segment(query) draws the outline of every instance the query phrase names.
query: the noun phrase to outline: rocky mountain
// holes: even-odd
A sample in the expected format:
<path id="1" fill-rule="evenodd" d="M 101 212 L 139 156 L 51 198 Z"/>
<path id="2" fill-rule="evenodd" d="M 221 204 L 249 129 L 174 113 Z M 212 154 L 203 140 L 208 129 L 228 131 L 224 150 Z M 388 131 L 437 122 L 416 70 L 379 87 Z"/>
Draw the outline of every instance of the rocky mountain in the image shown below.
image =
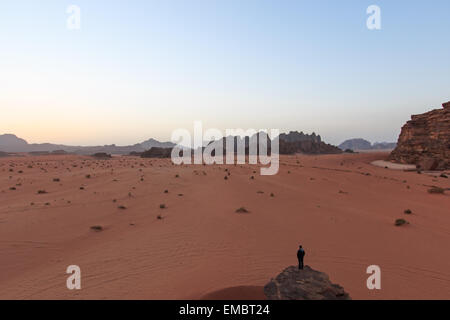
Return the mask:
<path id="1" fill-rule="evenodd" d="M 364 139 L 360 138 L 356 138 L 354 139 L 350 139 L 345 141 L 338 146 L 341 150 L 347 150 L 347 149 L 355 151 L 360 150 L 390 150 L 395 148 L 396 147 L 396 143 L 383 142 L 377 142 L 373 144 L 370 142 Z"/>
<path id="2" fill-rule="evenodd" d="M 350 139 L 345 141 L 338 146 L 341 150 L 348 150 L 346 149 L 355 150 L 369 150 L 373 147 L 372 146 L 371 142 L 368 141 L 361 138 L 357 138 L 353 139 Z"/>
<path id="3" fill-rule="evenodd" d="M 71 146 L 47 143 L 35 144 L 30 144 L 25 140 L 18 137 L 12 134 L 0 135 L 0 151 L 7 152 L 27 152 L 40 153 L 57 152 L 61 153 L 64 152 L 89 155 L 97 153 L 120 154 L 128 154 L 132 152 L 143 152 L 153 147 L 166 148 L 170 148 L 174 146 L 174 144 L 169 142 L 160 142 L 154 139 L 150 139 L 138 144 L 127 146 L 116 146 L 116 144 L 100 146 Z"/>
<path id="4" fill-rule="evenodd" d="M 339 285 L 331 283 L 327 274 L 314 270 L 308 266 L 305 266 L 303 270 L 299 270 L 297 266 L 290 266 L 264 286 L 264 293 L 268 300 L 349 300 L 351 299 L 348 293 Z"/>
<path id="5" fill-rule="evenodd" d="M 335 146 L 326 143 L 322 141 L 320 136 L 313 133 L 310 135 L 306 134 L 306 135 L 302 132 L 291 132 L 288 134 L 281 134 L 279 138 L 279 144 L 280 154 L 294 154 L 298 153 L 307 154 L 337 154 L 342 153 L 342 150 Z"/>
<path id="6" fill-rule="evenodd" d="M 287 134 L 284 133 L 279 135 L 279 154 L 290 155 L 298 153 L 307 154 L 337 154 L 342 153 L 342 150 L 332 145 L 326 143 L 322 141 L 320 136 L 313 133 L 310 135 L 295 131 Z M 233 137 L 235 146 L 234 151 L 237 152 L 237 143 L 239 142 L 245 145 L 246 154 L 249 154 L 249 149 L 250 139 L 258 139 L 254 141 L 259 141 L 259 139 L 266 139 L 269 153 L 271 149 L 271 141 L 267 134 L 263 132 L 259 132 L 251 137 Z M 218 141 L 215 141 L 208 143 L 209 145 L 218 143 Z M 226 146 L 225 137 L 222 141 L 224 147 Z"/>
<path id="7" fill-rule="evenodd" d="M 152 148 L 140 154 L 141 157 L 144 158 L 171 158 L 172 148 L 152 147 Z"/>
<path id="8" fill-rule="evenodd" d="M 24 149 L 28 147 L 28 142 L 23 139 L 19 138 L 16 136 L 12 134 L 2 134 L 4 135 L 0 135 L 0 150 L 4 151 L 5 152 L 19 152 L 16 150 Z"/>
<path id="9" fill-rule="evenodd" d="M 427 170 L 435 170 L 450 169 L 450 102 L 443 103 L 443 108 L 430 111 L 426 113 L 418 115 L 413 115 L 410 120 L 403 126 L 399 137 L 397 146 L 390 155 L 389 159 L 402 163 L 417 165 L 420 169 Z"/>
<path id="10" fill-rule="evenodd" d="M 170 142 L 160 142 L 152 138 L 150 139 L 145 141 L 139 144 L 139 146 L 146 150 L 150 149 L 154 147 L 161 148 L 172 148 L 176 145 L 174 143 Z"/>
<path id="11" fill-rule="evenodd" d="M 283 133 L 279 135 L 280 140 L 287 142 L 310 141 L 314 142 L 319 143 L 322 141 L 320 135 L 317 135 L 313 132 L 311 135 L 305 134 L 302 132 L 292 131 L 287 134 Z"/>

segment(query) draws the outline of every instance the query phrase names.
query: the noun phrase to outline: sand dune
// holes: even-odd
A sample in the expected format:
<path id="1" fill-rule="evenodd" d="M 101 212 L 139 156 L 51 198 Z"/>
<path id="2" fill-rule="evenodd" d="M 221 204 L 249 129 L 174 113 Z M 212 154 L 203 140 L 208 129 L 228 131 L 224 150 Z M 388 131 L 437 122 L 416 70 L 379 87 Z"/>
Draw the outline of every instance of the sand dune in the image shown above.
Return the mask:
<path id="1" fill-rule="evenodd" d="M 107 161 L 78 156 L 53 156 L 0 158 L 0 299 L 190 299 L 230 297 L 236 295 L 260 297 L 256 292 L 284 268 L 296 263 L 296 250 L 299 242 L 307 249 L 306 263 L 328 274 L 334 283 L 339 283 L 355 299 L 448 299 L 450 292 L 450 195 L 428 194 L 429 186 L 450 187 L 448 179 L 376 167 L 369 163 L 386 155 L 381 153 L 321 156 L 287 156 L 281 158 L 280 173 L 275 176 L 258 176 L 251 165 L 175 166 L 168 160 L 119 157 Z M 373 292 L 366 288 L 366 267 L 373 264 L 380 265 L 382 272 L 382 290 Z M 69 291 L 66 287 L 66 267 L 73 264 L 81 266 L 82 290 Z M 403 227 L 394 227 L 396 218 L 404 218 L 411 223 Z M 234 212 L 241 206 L 249 210 L 248 215 Z M 92 230 L 91 226 L 102 226 L 102 231 Z M 404 209 L 411 209 L 413 214 L 405 216 Z M 225 168 L 232 172 L 227 180 Z"/>

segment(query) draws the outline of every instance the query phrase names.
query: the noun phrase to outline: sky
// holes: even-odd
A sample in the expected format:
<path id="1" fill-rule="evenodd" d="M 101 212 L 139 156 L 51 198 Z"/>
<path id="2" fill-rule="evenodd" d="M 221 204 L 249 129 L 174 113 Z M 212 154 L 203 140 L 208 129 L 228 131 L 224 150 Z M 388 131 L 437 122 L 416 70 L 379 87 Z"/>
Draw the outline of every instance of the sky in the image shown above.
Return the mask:
<path id="1" fill-rule="evenodd" d="M 326 142 L 337 144 L 349 138 L 363 138 L 373 141 L 396 141 L 402 125 L 414 114 L 426 112 L 450 100 L 450 1 L 358 0 L 326 1 L 276 0 L 69 0 L 1 0 L 0 8 L 0 133 L 13 133 L 31 143 L 51 142 L 76 145 L 133 144 L 151 138 L 167 141 L 175 129 L 184 128 L 192 131 L 194 121 L 201 120 L 204 128 L 280 129 L 282 133 L 294 130 L 320 134 Z M 366 11 L 370 5 L 378 5 L 381 11 L 381 30 L 368 30 L 366 22 L 369 16 Z M 69 5 L 80 7 L 80 29 L 72 30 L 67 27 Z"/>

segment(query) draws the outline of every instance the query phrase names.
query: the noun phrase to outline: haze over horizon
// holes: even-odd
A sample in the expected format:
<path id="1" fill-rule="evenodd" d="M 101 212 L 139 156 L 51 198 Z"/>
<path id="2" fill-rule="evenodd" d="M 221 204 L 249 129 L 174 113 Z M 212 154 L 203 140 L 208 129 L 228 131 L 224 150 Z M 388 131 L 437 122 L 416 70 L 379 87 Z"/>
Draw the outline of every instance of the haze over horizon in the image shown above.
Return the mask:
<path id="1" fill-rule="evenodd" d="M 325 142 L 336 145 L 349 138 L 362 138 L 372 141 L 396 141 L 402 125 L 414 114 L 426 112 L 449 100 L 450 77 L 450 43 L 448 39 L 450 2 L 443 0 L 434 1 L 431 7 L 427 1 L 344 1 L 337 3 L 294 1 L 152 1 L 44 1 L 19 0 L 0 3 L 0 38 L 3 44 L 0 53 L 0 105 L 2 117 L 0 134 L 11 133 L 32 143 L 46 142 L 69 145 L 131 145 L 151 138 L 169 142 L 172 131 L 179 128 L 192 130 L 194 120 L 202 120 L 205 128 L 278 129 L 282 132 L 297 131 L 320 134 Z M 366 29 L 367 7 L 375 3 L 381 8 L 382 30 Z M 81 30 L 66 29 L 67 7 L 72 4 L 81 7 Z"/>

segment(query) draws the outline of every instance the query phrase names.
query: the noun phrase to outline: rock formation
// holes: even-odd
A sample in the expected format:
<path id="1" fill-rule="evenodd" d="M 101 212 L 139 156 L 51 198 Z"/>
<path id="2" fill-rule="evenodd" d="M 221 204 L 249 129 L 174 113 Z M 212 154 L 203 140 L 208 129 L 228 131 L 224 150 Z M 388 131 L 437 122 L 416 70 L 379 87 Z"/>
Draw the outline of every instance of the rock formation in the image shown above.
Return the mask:
<path id="1" fill-rule="evenodd" d="M 443 109 L 438 109 L 419 115 L 413 115 L 410 120 L 403 127 L 398 141 L 397 148 L 390 154 L 390 159 L 401 163 L 414 164 L 420 169 L 425 170 L 441 170 L 450 169 L 450 102 L 443 103 Z"/>
<path id="2" fill-rule="evenodd" d="M 386 142 L 376 142 L 373 144 L 370 142 L 364 139 L 360 138 L 355 138 L 357 139 L 350 139 L 345 141 L 338 146 L 341 150 L 350 150 L 354 151 L 363 150 L 392 150 L 396 147 L 396 143 Z"/>
<path id="3" fill-rule="evenodd" d="M 345 141 L 338 146 L 341 150 L 345 150 L 349 149 L 354 151 L 361 150 L 369 150 L 373 147 L 372 146 L 371 142 L 361 138 L 357 138 L 353 139 L 350 139 Z"/>
<path id="4" fill-rule="evenodd" d="M 156 147 L 152 147 L 151 149 L 144 152 L 141 155 L 142 158 L 171 158 L 172 148 L 166 148 Z"/>
<path id="5" fill-rule="evenodd" d="M 288 155 L 297 153 L 310 154 L 338 154 L 343 152 L 341 150 L 335 146 L 326 143 L 321 140 L 321 136 L 314 133 L 310 134 L 312 135 L 305 134 L 302 132 L 291 132 L 288 134 L 281 134 L 279 137 L 279 153 Z"/>
<path id="6" fill-rule="evenodd" d="M 348 293 L 346 293 L 342 287 L 336 284 L 331 283 L 328 276 L 324 273 L 314 270 L 307 265 L 303 270 L 299 270 L 297 266 L 291 266 L 286 269 L 275 278 L 265 285 L 264 290 L 265 297 L 270 300 L 349 300 L 351 299 Z"/>
<path id="7" fill-rule="evenodd" d="M 332 145 L 325 143 L 322 141 L 318 142 L 314 141 L 303 141 L 287 142 L 280 139 L 279 144 L 279 154 L 290 155 L 298 153 L 314 155 L 317 154 L 338 154 L 342 153 L 342 150 Z"/>
<path id="8" fill-rule="evenodd" d="M 292 131 L 288 134 L 280 134 L 279 139 L 279 154 L 286 155 L 292 155 L 297 153 L 314 155 L 319 154 L 339 154 L 343 151 L 335 146 L 326 143 L 322 141 L 320 136 L 313 133 L 310 135 L 302 132 Z M 271 154 L 271 141 L 267 134 L 263 132 L 259 132 L 251 137 L 246 136 L 242 137 L 236 136 L 227 138 L 232 138 L 234 142 L 234 150 L 235 154 L 238 150 L 237 146 L 242 144 L 245 148 L 245 153 L 247 156 L 250 152 L 250 141 L 254 141 L 256 144 L 256 151 L 259 152 L 259 144 L 260 139 L 267 139 L 267 152 Z M 206 144 L 212 148 L 216 144 L 217 148 L 223 147 L 223 153 L 226 154 L 226 137 L 221 140 L 215 140 Z"/>

